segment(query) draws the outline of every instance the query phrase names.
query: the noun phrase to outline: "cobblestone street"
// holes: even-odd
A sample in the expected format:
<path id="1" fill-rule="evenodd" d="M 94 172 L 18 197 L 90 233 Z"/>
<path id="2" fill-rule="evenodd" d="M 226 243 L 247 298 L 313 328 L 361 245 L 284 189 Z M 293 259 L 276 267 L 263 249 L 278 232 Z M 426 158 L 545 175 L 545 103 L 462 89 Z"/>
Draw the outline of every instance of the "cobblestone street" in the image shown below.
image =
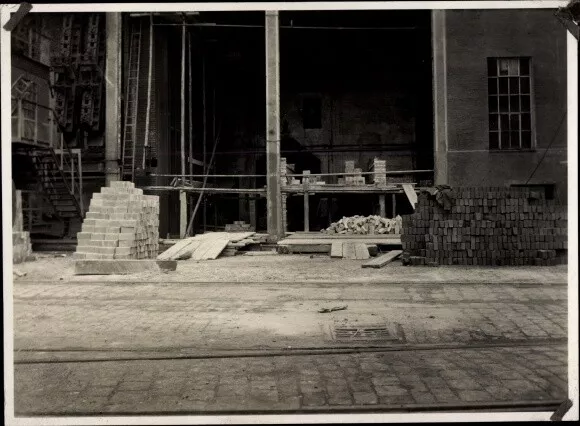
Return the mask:
<path id="1" fill-rule="evenodd" d="M 564 345 L 548 346 L 352 354 L 174 360 L 36 364 L 17 365 L 15 375 L 16 413 L 20 415 L 49 414 L 89 414 L 93 413 L 140 414 L 226 412 L 324 412 L 330 410 L 385 410 L 416 406 L 490 404 L 512 401 L 537 403 L 563 400 L 566 396 L 566 350 Z"/>
<path id="2" fill-rule="evenodd" d="M 424 278 L 412 283 L 286 283 L 88 282 L 16 281 L 14 287 L 15 371 L 15 407 L 17 415 L 54 414 L 260 413 L 357 412 L 445 408 L 554 405 L 567 395 L 567 287 L 561 279 L 550 282 L 538 274 L 535 282 L 498 283 L 500 275 L 486 283 L 430 282 Z M 322 308 L 347 307 L 332 313 L 317 312 Z M 357 339 L 357 333 L 380 333 Z"/>

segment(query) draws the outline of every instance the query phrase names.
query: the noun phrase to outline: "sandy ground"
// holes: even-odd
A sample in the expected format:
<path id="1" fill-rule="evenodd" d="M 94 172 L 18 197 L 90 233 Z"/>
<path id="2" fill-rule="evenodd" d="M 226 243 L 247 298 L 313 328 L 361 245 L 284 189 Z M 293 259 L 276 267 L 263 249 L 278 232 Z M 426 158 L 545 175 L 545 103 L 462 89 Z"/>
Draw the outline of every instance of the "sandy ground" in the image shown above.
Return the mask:
<path id="1" fill-rule="evenodd" d="M 396 261 L 380 269 L 362 268 L 363 260 L 332 259 L 328 256 L 314 255 L 236 256 L 207 261 L 194 261 L 190 260 L 178 261 L 177 271 L 165 273 L 146 272 L 127 275 L 75 276 L 74 271 L 74 260 L 70 253 L 36 253 L 37 260 L 16 265 L 15 268 L 27 275 L 14 278 L 19 281 L 72 281 L 83 282 L 102 281 L 129 282 L 240 282 L 313 282 L 424 283 L 435 282 L 458 283 L 563 283 L 567 282 L 567 266 L 541 267 L 502 267 L 456 266 L 420 267 L 402 266 L 401 261 Z"/>

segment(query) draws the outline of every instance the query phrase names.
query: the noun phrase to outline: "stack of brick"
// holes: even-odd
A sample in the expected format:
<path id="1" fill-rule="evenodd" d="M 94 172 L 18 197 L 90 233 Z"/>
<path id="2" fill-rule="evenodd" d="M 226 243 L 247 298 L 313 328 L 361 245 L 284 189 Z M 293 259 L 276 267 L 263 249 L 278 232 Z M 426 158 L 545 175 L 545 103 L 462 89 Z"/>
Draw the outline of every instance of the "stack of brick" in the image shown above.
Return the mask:
<path id="1" fill-rule="evenodd" d="M 451 210 L 445 210 L 434 197 L 424 192 L 419 195 L 418 203 L 414 214 L 404 216 L 401 240 L 405 252 L 404 261 L 414 265 L 555 265 L 567 262 L 567 215 L 565 207 L 557 205 L 554 200 L 546 199 L 543 193 L 525 188 L 456 188 L 449 191 Z"/>
<path id="2" fill-rule="evenodd" d="M 374 157 L 370 172 L 371 170 L 376 174 L 371 175 L 372 181 L 375 185 L 380 186 L 386 185 L 387 181 L 386 172 L 386 161 Z"/>
<path id="3" fill-rule="evenodd" d="M 345 160 L 345 173 L 349 174 L 345 176 L 343 180 L 339 178 L 338 182 L 339 184 L 354 185 L 363 185 L 366 183 L 365 178 L 362 174 L 362 169 L 358 168 L 355 168 L 355 160 Z"/>
<path id="4" fill-rule="evenodd" d="M 234 221 L 234 223 L 232 224 L 226 224 L 225 227 L 225 231 L 228 232 L 245 232 L 252 231 L 252 227 L 251 224 L 245 223 L 245 221 Z"/>
<path id="5" fill-rule="evenodd" d="M 159 197 L 152 195 L 144 195 L 142 189 L 136 188 L 132 182 L 117 181 L 111 183 L 111 187 L 103 187 L 100 193 L 93 194 L 89 209 L 83 222 L 82 229 L 77 235 L 78 243 L 75 258 L 80 259 L 143 259 L 156 258 L 159 250 L 159 218 Z"/>

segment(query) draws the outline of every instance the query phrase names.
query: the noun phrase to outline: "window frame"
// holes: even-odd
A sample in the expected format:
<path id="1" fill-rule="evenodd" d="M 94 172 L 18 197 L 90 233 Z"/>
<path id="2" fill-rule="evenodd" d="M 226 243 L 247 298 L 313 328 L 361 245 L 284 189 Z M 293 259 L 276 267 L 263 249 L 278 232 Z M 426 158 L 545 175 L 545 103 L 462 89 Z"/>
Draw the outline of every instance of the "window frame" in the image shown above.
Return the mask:
<path id="1" fill-rule="evenodd" d="M 534 86 L 533 59 L 531 56 L 493 56 L 487 58 L 486 64 L 487 68 L 487 122 L 488 148 L 489 152 L 505 153 L 508 152 L 535 152 L 537 147 L 536 134 L 536 125 L 535 102 Z M 508 99 L 508 107 L 507 116 L 511 116 L 509 97 L 513 95 L 510 91 L 510 87 L 508 86 L 504 95 L 501 94 L 500 85 L 500 76 L 509 79 L 514 77 L 519 79 L 518 86 L 521 82 L 521 78 L 526 76 L 521 74 L 521 68 L 522 60 L 527 60 L 529 68 L 527 75 L 529 79 L 529 99 L 530 103 L 529 107 L 530 123 L 530 147 L 524 147 L 522 140 L 522 132 L 521 118 L 523 114 L 529 111 L 522 112 L 521 103 L 521 97 L 526 94 L 521 92 L 521 86 L 518 90 L 517 94 L 520 98 L 520 104 L 519 111 L 513 114 L 519 116 L 519 143 L 517 147 L 502 147 L 502 141 L 501 116 L 506 114 L 501 112 L 500 101 L 501 96 L 506 96 Z M 508 74 L 504 76 L 500 75 L 500 60 L 517 60 L 519 70 L 517 75 Z M 493 97 L 497 98 L 498 104 L 496 112 L 492 113 L 490 101 Z M 493 79 L 497 82 L 496 94 L 490 94 L 490 83 Z M 491 130 L 491 116 L 497 115 L 497 130 Z M 496 75 L 490 75 L 490 62 L 494 62 L 496 66 Z M 497 146 L 492 148 L 492 134 L 497 133 Z"/>

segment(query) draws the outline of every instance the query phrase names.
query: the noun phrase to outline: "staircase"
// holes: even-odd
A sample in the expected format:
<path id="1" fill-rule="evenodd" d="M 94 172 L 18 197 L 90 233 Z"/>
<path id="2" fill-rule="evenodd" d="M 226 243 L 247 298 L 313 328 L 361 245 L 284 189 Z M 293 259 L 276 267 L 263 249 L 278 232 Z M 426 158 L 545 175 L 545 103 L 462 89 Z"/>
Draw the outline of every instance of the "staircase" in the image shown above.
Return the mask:
<path id="1" fill-rule="evenodd" d="M 82 170 L 80 166 L 80 155 L 75 156 L 70 150 L 55 150 L 51 148 L 35 149 L 32 153 L 33 162 L 46 199 L 51 204 L 55 217 L 65 224 L 63 231 L 65 235 L 73 236 L 75 230 L 70 227 L 74 222 L 80 222 L 84 216 L 84 211 L 82 197 Z"/>

